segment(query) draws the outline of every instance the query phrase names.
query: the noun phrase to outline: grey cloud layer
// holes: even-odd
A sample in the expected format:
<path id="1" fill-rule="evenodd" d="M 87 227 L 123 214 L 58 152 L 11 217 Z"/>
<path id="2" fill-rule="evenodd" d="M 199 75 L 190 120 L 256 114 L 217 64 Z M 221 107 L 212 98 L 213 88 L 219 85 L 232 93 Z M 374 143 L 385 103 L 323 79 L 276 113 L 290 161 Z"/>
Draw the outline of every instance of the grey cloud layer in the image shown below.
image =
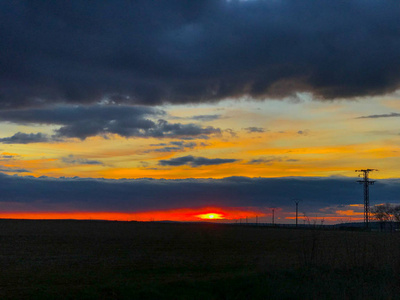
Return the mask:
<path id="1" fill-rule="evenodd" d="M 220 134 L 222 130 L 210 126 L 204 127 L 191 123 L 187 124 L 175 123 L 170 123 L 162 118 L 155 122 L 151 119 L 163 117 L 165 112 L 154 108 L 137 106 L 118 106 L 96 105 L 94 106 L 72 106 L 57 107 L 45 109 L 29 109 L 0 111 L 0 121 L 4 121 L 22 124 L 33 124 L 60 125 L 61 127 L 55 130 L 55 134 L 51 139 L 56 140 L 63 138 L 78 138 L 83 140 L 89 137 L 99 135 L 116 134 L 125 137 L 153 137 L 192 138 L 196 137 L 201 138 L 205 138 L 212 134 Z M 41 133 L 33 133 L 27 134 L 19 132 L 10 137 L 0 139 L 0 142 L 7 143 L 29 143 L 50 141 L 49 137 Z"/>
<path id="2" fill-rule="evenodd" d="M 5 209 L 7 202 L 19 203 L 28 207 L 35 207 L 35 210 L 62 210 L 67 207 L 71 210 L 104 211 L 136 211 L 157 210 L 181 208 L 191 208 L 212 206 L 233 207 L 251 207 L 263 209 L 269 207 L 281 207 L 289 211 L 294 211 L 292 198 L 302 199 L 301 212 L 318 212 L 320 208 L 362 203 L 363 197 L 362 186 L 358 185 L 355 178 L 289 178 L 259 178 L 233 177 L 221 179 L 200 179 L 160 180 L 152 179 L 116 180 L 81 178 L 41 178 L 14 176 L 0 174 L 0 201 Z M 370 191 L 372 205 L 387 202 L 398 202 L 398 196 L 400 192 L 400 179 L 383 179 L 377 181 Z"/>
<path id="3" fill-rule="evenodd" d="M 355 0 L 341 1 L 287 0 L 273 1 L 171 0 L 159 1 L 101 1 L 91 2 L 75 0 L 69 1 L 22 1 L 0 1 L 0 37 L 3 45 L 0 54 L 0 108 L 35 106 L 51 102 L 92 103 L 104 99 L 115 102 L 154 105 L 164 102 L 179 103 L 214 101 L 222 98 L 249 95 L 256 97 L 284 97 L 299 91 L 309 91 L 322 98 L 349 97 L 380 94 L 393 91 L 399 87 L 400 71 L 400 7 L 396 1 Z"/>

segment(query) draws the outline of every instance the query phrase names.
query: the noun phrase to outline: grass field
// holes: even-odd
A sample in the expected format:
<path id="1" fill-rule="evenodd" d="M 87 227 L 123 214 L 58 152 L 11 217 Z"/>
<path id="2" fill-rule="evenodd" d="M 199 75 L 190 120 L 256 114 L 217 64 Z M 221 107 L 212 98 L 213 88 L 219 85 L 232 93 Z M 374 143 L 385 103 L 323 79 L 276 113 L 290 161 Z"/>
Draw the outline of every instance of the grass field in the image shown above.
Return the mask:
<path id="1" fill-rule="evenodd" d="M 307 230 L 209 224 L 171 224 L 124 222 L 0 220 L 0 299 L 7 299 L 400 299 L 400 234 L 392 233 Z"/>

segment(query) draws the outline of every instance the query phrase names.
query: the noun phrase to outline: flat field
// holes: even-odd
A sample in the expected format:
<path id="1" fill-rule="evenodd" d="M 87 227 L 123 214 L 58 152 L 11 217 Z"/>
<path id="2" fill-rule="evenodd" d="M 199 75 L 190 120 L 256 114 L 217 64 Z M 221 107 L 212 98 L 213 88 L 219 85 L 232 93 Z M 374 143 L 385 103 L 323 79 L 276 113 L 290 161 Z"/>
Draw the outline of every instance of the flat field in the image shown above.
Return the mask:
<path id="1" fill-rule="evenodd" d="M 90 221 L 56 221 L 0 220 L 0 299 L 7 299 L 400 299 L 400 233 L 394 233 L 305 230 L 214 224 L 185 224 Z"/>

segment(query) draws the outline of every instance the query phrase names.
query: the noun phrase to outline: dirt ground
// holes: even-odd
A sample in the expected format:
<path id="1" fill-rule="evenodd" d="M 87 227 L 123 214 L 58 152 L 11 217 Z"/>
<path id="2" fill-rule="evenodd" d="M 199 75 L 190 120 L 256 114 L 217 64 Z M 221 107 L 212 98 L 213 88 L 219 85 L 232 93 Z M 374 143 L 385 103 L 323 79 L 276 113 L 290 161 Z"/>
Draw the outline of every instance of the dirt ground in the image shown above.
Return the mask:
<path id="1" fill-rule="evenodd" d="M 365 299 L 398 299 L 400 282 L 400 234 L 312 230 L 304 230 L 216 224 L 195 224 L 54 220 L 0 220 L 0 298 L 5 299 L 209 299 L 282 299 L 286 298 Z"/>

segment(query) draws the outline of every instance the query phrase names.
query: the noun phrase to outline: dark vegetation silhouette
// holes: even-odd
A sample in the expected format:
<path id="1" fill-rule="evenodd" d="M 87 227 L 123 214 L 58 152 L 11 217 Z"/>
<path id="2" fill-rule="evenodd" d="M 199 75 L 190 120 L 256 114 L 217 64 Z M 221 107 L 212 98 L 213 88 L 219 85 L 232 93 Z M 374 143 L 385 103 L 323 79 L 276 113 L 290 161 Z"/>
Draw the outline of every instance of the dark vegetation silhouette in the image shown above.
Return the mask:
<path id="1" fill-rule="evenodd" d="M 376 205 L 371 209 L 372 217 L 380 223 L 380 229 L 381 231 L 389 229 L 391 231 L 396 230 L 394 229 L 399 229 L 400 221 L 400 205 L 396 205 L 388 203 L 377 205 Z"/>

